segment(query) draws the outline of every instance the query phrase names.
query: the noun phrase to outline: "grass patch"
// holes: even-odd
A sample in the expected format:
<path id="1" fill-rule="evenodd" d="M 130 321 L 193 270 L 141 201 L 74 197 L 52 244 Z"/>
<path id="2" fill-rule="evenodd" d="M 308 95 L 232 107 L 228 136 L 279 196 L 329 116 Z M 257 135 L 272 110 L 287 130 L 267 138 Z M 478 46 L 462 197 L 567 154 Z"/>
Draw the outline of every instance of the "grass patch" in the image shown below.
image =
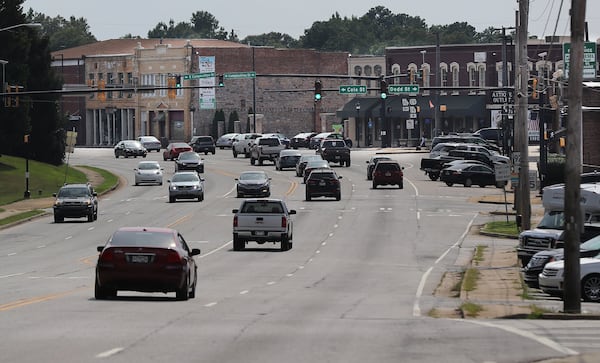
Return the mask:
<path id="1" fill-rule="evenodd" d="M 482 311 L 483 309 L 481 305 L 475 304 L 471 302 L 466 302 L 462 304 L 461 303 L 460 309 L 464 312 L 465 316 L 472 317 L 477 317 L 478 313 Z"/>
<path id="2" fill-rule="evenodd" d="M 38 215 L 45 213 L 45 212 L 46 211 L 37 209 L 35 210 L 28 211 L 21 213 L 2 219 L 0 219 L 0 226 L 5 225 L 11 224 L 11 223 L 29 218 Z"/>
<path id="3" fill-rule="evenodd" d="M 462 287 L 465 291 L 472 291 L 476 288 L 478 279 L 480 274 L 479 270 L 475 268 L 470 268 L 466 270 L 466 271 L 463 278 Z"/>
<path id="4" fill-rule="evenodd" d="M 476 248 L 475 254 L 473 258 L 475 265 L 477 265 L 484 260 L 483 256 L 485 251 L 487 248 L 487 246 L 481 245 L 477 245 Z"/>
<path id="5" fill-rule="evenodd" d="M 486 223 L 482 229 L 483 232 L 501 234 L 516 237 L 519 235 L 519 231 L 515 221 L 493 221 L 493 222 Z"/>
<path id="6" fill-rule="evenodd" d="M 103 180 L 100 185 L 94 187 L 95 190 L 100 194 L 106 191 L 111 189 L 118 184 L 119 180 L 118 176 L 115 175 L 103 169 L 98 168 L 89 166 L 78 165 L 77 167 L 88 169 L 98 173 L 102 176 Z"/>
<path id="7" fill-rule="evenodd" d="M 550 313 L 551 311 L 547 309 L 541 308 L 533 304 L 529 306 L 531 310 L 531 312 L 528 316 L 528 319 L 538 319 L 543 315 L 546 313 Z"/>
<path id="8" fill-rule="evenodd" d="M 32 160 L 29 160 L 29 190 L 31 194 L 31 198 L 38 198 L 51 197 L 65 182 L 70 183 L 85 183 L 87 179 L 84 173 L 64 164 L 60 166 L 56 166 Z M 0 194 L 0 205 L 4 205 L 24 199 L 26 162 L 25 159 L 11 156 L 3 154 L 0 160 Z"/>

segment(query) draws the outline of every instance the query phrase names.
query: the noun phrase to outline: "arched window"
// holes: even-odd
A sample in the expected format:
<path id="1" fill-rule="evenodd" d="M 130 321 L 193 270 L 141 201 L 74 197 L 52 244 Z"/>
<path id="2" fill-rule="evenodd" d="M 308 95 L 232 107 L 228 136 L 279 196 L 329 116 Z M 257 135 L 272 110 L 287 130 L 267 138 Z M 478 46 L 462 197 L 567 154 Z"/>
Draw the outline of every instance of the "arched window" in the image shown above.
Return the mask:
<path id="1" fill-rule="evenodd" d="M 478 74 L 476 65 L 473 63 L 467 63 L 466 69 L 467 67 L 468 81 L 468 85 L 469 87 L 473 87 L 477 86 L 478 78 Z"/>
<path id="2" fill-rule="evenodd" d="M 441 82 L 440 86 L 443 87 L 447 87 L 448 85 L 448 65 L 445 63 L 441 63 L 440 66 L 440 80 Z"/>
<path id="3" fill-rule="evenodd" d="M 375 75 L 379 77 L 380 76 L 383 74 L 381 65 L 375 65 L 374 67 L 374 71 Z"/>
<path id="4" fill-rule="evenodd" d="M 485 87 L 486 85 L 486 65 L 482 63 L 479 63 L 477 66 L 478 78 L 478 85 L 481 87 Z"/>
<path id="5" fill-rule="evenodd" d="M 460 86 L 459 81 L 459 70 L 460 68 L 458 63 L 454 62 L 450 64 L 450 70 L 452 77 L 452 86 L 454 87 L 458 87 Z M 458 93 L 458 91 L 453 91 L 453 93 Z"/>
<path id="6" fill-rule="evenodd" d="M 399 84 L 401 83 L 400 80 L 401 69 L 399 64 L 395 64 L 391 66 L 391 71 L 393 76 L 394 74 L 393 83 L 395 84 Z"/>
<path id="7" fill-rule="evenodd" d="M 364 66 L 364 72 L 365 76 L 371 76 L 372 74 L 372 67 L 368 65 Z"/>
<path id="8" fill-rule="evenodd" d="M 360 65 L 356 65 L 354 68 L 354 74 L 357 76 L 361 76 L 362 74 L 362 67 Z"/>

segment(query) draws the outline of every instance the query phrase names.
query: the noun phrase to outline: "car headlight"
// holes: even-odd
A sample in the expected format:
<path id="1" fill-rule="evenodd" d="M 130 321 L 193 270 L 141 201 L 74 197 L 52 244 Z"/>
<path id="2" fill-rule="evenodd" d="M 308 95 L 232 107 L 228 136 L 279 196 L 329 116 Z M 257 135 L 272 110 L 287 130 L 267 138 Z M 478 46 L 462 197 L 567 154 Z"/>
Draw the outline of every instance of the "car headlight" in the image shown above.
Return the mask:
<path id="1" fill-rule="evenodd" d="M 175 191 L 177 190 L 177 187 L 175 186 L 170 186 L 170 190 Z"/>
<path id="2" fill-rule="evenodd" d="M 63 201 L 61 200 L 56 200 L 54 204 L 56 206 L 61 206 L 63 203 Z"/>

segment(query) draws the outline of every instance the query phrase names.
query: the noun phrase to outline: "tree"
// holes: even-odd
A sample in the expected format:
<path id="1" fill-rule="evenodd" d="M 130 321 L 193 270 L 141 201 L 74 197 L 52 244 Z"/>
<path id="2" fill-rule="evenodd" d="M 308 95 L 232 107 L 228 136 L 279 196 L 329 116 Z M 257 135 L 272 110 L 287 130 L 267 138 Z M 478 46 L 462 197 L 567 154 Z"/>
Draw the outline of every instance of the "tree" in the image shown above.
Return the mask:
<path id="1" fill-rule="evenodd" d="M 27 22 L 36 22 L 42 24 L 41 34 L 49 37 L 49 48 L 51 52 L 62 49 L 70 48 L 81 45 L 92 43 L 98 40 L 91 34 L 89 26 L 85 18 L 76 18 L 72 16 L 67 20 L 60 16 L 53 18 L 47 16 L 41 13 L 34 12 L 33 9 L 29 9 L 27 16 Z"/>
<path id="2" fill-rule="evenodd" d="M 195 32 L 199 38 L 217 39 L 226 40 L 228 37 L 228 35 L 224 28 L 219 26 L 219 22 L 211 13 L 204 11 L 198 11 L 192 14 L 191 21 L 193 28 Z"/>
<path id="3" fill-rule="evenodd" d="M 248 36 L 241 41 L 245 44 L 250 44 L 254 46 L 270 46 L 276 48 L 299 48 L 299 41 L 295 39 L 289 35 L 276 32 L 270 32 L 252 36 Z"/>

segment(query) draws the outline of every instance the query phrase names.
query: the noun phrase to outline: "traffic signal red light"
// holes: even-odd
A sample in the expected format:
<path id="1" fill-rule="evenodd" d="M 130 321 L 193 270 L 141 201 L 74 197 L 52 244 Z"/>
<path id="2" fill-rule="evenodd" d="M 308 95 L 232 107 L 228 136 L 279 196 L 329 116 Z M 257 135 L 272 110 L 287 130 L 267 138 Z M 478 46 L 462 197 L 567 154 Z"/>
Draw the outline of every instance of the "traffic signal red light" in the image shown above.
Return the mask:
<path id="1" fill-rule="evenodd" d="M 317 80 L 314 85 L 314 100 L 317 101 L 321 100 L 322 96 L 322 85 L 321 81 Z"/>

